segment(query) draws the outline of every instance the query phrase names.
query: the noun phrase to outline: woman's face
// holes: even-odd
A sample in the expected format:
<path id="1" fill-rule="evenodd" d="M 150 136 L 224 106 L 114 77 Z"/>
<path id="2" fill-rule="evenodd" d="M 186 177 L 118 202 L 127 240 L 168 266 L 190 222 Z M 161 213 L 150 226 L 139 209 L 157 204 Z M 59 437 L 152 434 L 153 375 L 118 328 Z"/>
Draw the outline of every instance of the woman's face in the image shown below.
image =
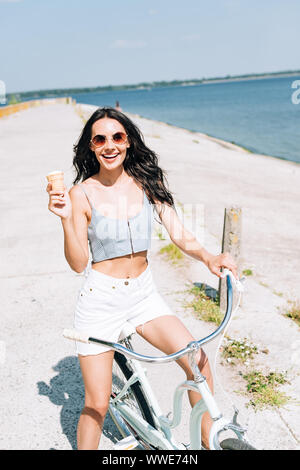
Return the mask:
<path id="1" fill-rule="evenodd" d="M 127 151 L 130 145 L 126 132 L 122 124 L 118 121 L 114 119 L 105 117 L 96 121 L 92 127 L 90 147 L 94 153 L 101 167 L 110 170 L 114 170 L 123 164 Z M 97 141 L 103 142 L 102 146 L 97 147 Z M 124 142 L 122 141 L 122 137 L 124 137 Z M 94 138 L 95 144 L 92 142 Z M 96 136 L 102 136 L 96 138 Z M 119 143 L 120 139 L 122 143 Z"/>

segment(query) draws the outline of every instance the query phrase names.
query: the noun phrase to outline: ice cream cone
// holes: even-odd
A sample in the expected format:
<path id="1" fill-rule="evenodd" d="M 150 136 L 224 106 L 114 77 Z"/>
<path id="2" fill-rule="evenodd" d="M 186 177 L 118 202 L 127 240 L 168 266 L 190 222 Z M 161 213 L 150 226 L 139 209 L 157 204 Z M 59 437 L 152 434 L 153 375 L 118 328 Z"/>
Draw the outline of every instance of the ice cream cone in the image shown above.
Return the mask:
<path id="1" fill-rule="evenodd" d="M 46 176 L 49 183 L 50 182 L 52 185 L 52 190 L 60 192 L 60 191 L 63 192 L 64 190 L 64 173 L 61 171 L 55 171 L 50 173 Z"/>

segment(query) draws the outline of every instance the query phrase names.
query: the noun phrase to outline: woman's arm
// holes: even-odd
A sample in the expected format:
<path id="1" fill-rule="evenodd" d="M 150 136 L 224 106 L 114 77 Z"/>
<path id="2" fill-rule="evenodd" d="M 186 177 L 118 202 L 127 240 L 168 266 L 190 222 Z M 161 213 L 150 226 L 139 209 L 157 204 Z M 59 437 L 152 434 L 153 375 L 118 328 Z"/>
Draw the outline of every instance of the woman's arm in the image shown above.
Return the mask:
<path id="1" fill-rule="evenodd" d="M 221 269 L 222 267 L 227 268 L 232 271 L 235 277 L 238 278 L 237 267 L 232 257 L 227 253 L 223 253 L 218 255 L 214 255 L 208 252 L 199 242 L 192 233 L 187 230 L 182 223 L 173 207 L 167 204 L 163 204 L 157 201 L 156 205 L 156 209 L 161 221 L 168 232 L 171 240 L 178 248 L 188 255 L 204 263 L 212 273 L 220 277 L 222 276 Z"/>
<path id="2" fill-rule="evenodd" d="M 86 198 L 83 192 L 76 186 L 72 187 L 69 193 L 66 188 L 63 195 L 51 190 L 51 184 L 49 183 L 47 187 L 47 191 L 49 194 L 49 210 L 60 217 L 64 233 L 64 249 L 65 257 L 72 270 L 73 270 L 79 273 L 85 269 L 88 263 L 89 257 L 88 240 L 87 235 L 88 221 L 86 211 Z"/>

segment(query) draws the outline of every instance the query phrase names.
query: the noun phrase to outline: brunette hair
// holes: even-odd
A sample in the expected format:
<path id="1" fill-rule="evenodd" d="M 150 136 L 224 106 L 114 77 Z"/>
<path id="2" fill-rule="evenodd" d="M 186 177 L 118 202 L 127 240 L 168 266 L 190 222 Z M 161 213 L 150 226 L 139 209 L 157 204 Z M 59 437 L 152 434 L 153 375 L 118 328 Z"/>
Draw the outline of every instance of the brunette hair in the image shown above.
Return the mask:
<path id="1" fill-rule="evenodd" d="M 84 127 L 77 143 L 74 147 L 74 154 L 73 163 L 76 173 L 74 184 L 80 181 L 84 181 L 88 178 L 98 173 L 100 169 L 100 165 L 93 152 L 90 148 L 90 142 L 92 131 L 92 125 L 98 120 L 106 117 L 119 121 L 124 128 L 129 139 L 130 145 L 123 163 L 125 172 L 131 176 L 142 185 L 151 203 L 154 204 L 156 199 L 163 203 L 174 206 L 173 196 L 166 186 L 166 178 L 164 172 L 158 165 L 158 158 L 154 151 L 150 149 L 145 145 L 143 137 L 138 127 L 123 113 L 111 107 L 104 107 L 96 110 L 87 121 Z"/>

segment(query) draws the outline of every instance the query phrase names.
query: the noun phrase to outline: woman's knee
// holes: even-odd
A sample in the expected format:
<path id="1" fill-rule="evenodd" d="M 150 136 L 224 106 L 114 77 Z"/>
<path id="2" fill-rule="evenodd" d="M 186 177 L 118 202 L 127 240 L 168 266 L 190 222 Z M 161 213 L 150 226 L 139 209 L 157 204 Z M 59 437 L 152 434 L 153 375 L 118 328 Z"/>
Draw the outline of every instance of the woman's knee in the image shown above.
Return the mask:
<path id="1" fill-rule="evenodd" d="M 82 414 L 90 415 L 99 419 L 104 418 L 108 409 L 110 396 L 111 392 L 112 372 L 113 351 L 108 351 L 96 356 L 80 356 L 80 363 L 85 389 L 85 406 Z"/>
<path id="2" fill-rule="evenodd" d="M 105 399 L 95 400 L 88 399 L 85 401 L 85 405 L 82 411 L 82 415 L 86 415 L 91 417 L 97 421 L 103 421 L 105 418 L 109 405 L 109 399 Z"/>

